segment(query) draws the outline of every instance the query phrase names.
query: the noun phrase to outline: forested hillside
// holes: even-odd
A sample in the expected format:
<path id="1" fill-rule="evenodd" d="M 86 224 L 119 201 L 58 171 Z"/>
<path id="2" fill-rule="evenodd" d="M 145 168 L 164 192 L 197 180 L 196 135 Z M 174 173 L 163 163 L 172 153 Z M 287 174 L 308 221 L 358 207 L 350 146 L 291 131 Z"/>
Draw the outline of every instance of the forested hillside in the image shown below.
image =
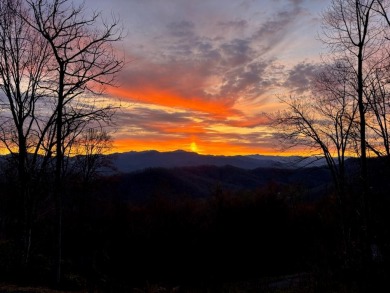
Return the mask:
<path id="1" fill-rule="evenodd" d="M 350 235 L 354 245 L 346 256 L 346 248 L 342 241 L 341 217 L 327 168 L 287 169 L 263 169 L 245 170 L 229 166 L 221 167 L 212 166 L 165 169 L 148 169 L 139 172 L 101 177 L 86 185 L 78 176 L 68 177 L 63 209 L 64 273 L 63 288 L 68 290 L 87 289 L 119 292 L 143 287 L 147 284 L 168 288 L 180 287 L 182 291 L 230 288 L 261 288 L 267 292 L 277 292 L 279 286 L 286 289 L 291 285 L 283 285 L 283 276 L 294 276 L 292 286 L 314 291 L 326 288 L 335 292 L 341 288 L 352 291 L 358 287 L 387 285 L 385 277 L 388 269 L 389 229 L 387 224 L 389 220 L 390 198 L 384 188 L 388 185 L 386 178 L 389 174 L 386 160 L 372 160 L 370 164 L 370 173 L 375 181 L 375 200 L 372 211 L 375 217 L 378 254 L 372 266 L 367 268 L 358 251 L 365 246 L 360 234 L 360 217 L 352 218 L 359 203 L 354 200 L 356 177 L 350 176 L 349 219 Z M 2 230 L 0 248 L 0 269 L 2 281 L 51 286 L 53 245 L 52 240 L 55 234 L 55 211 L 53 201 L 47 198 L 37 206 L 30 262 L 27 267 L 20 264 L 23 246 L 18 237 L 23 230 L 23 219 L 19 213 L 20 200 L 7 191 L 10 181 L 3 180 L 1 186 L 3 193 L 0 209 Z"/>

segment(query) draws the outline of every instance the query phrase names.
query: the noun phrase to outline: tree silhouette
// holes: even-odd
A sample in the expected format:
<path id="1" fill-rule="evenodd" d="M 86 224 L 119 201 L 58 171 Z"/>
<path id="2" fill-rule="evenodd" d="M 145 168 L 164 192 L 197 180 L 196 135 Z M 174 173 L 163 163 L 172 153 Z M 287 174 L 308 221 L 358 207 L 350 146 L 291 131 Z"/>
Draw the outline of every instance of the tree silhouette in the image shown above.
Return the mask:
<path id="1" fill-rule="evenodd" d="M 344 158 L 346 153 L 355 154 L 360 157 L 360 181 L 362 206 L 359 211 L 362 216 L 362 225 L 361 230 L 366 240 L 366 257 L 370 258 L 370 248 L 373 244 L 374 239 L 371 216 L 371 199 L 369 193 L 369 187 L 367 165 L 367 159 L 370 151 L 376 155 L 389 154 L 388 113 L 388 69 L 390 62 L 389 21 L 386 13 L 390 6 L 388 1 L 370 0 L 332 0 L 330 6 L 323 14 L 323 30 L 321 39 L 329 47 L 329 53 L 324 60 L 326 73 L 319 77 L 308 101 L 300 98 L 286 99 L 287 110 L 276 118 L 277 125 L 285 127 L 282 137 L 296 144 L 301 143 L 320 149 L 325 157 L 332 173 L 341 200 L 344 193 L 342 186 L 344 181 Z M 335 80 L 342 81 L 339 86 L 335 86 Z"/>
<path id="2" fill-rule="evenodd" d="M 8 0 L 0 2 L 0 89 L 3 94 L 0 98 L 1 102 L 1 108 L 0 139 L 4 146 L 11 154 L 18 171 L 18 193 L 24 205 L 24 261 L 27 265 L 30 253 L 32 229 L 31 225 L 35 201 L 34 194 L 31 190 L 33 186 L 33 175 L 41 166 L 37 156 L 44 154 L 43 143 L 52 122 L 44 117 L 38 117 L 44 106 L 45 92 L 40 89 L 46 77 L 46 67 L 50 61 L 49 48 L 43 37 L 26 23 L 19 15 L 27 16 L 27 11 L 20 0 Z"/>
<path id="3" fill-rule="evenodd" d="M 71 0 L 0 0 L 0 67 L 1 89 L 5 95 L 2 99 L 2 116 L 3 122 L 0 127 L 0 139 L 8 150 L 17 158 L 18 174 L 20 185 L 20 195 L 25 198 L 27 224 L 31 202 L 29 189 L 30 185 L 29 181 L 32 174 L 37 177 L 46 172 L 54 158 L 54 174 L 53 197 L 56 201 L 57 225 L 57 282 L 60 282 L 62 251 L 62 202 L 63 176 L 67 169 L 66 156 L 70 155 L 75 142 L 90 127 L 101 129 L 111 121 L 116 107 L 95 98 L 103 93 L 107 86 L 113 86 L 117 73 L 123 68 L 124 62 L 112 44 L 121 40 L 122 32 L 117 19 L 113 18 L 110 23 L 103 20 L 100 13 L 94 12 L 88 15 L 83 5 L 75 6 Z M 26 241 L 25 261 L 28 261 L 28 248 L 31 243 L 30 239 Z"/>

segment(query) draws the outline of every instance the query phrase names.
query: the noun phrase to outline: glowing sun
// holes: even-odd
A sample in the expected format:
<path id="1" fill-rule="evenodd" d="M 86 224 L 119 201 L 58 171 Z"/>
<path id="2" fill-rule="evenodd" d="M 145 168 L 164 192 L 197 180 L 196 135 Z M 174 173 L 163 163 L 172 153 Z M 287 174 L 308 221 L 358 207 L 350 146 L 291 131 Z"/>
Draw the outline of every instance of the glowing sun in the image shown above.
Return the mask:
<path id="1" fill-rule="evenodd" d="M 192 152 L 198 152 L 198 148 L 196 143 L 194 142 L 193 141 L 190 145 L 190 148 Z"/>

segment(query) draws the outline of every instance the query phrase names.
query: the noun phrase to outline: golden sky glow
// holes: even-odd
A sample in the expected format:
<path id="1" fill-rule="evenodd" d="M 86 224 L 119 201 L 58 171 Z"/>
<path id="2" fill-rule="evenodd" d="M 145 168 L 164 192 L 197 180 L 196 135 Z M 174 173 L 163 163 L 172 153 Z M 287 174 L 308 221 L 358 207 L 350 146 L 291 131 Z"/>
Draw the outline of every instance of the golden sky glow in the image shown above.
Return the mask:
<path id="1" fill-rule="evenodd" d="M 190 150 L 193 152 L 197 152 L 196 153 L 199 151 L 197 146 L 196 142 L 191 142 L 190 146 Z"/>
<path id="2" fill-rule="evenodd" d="M 228 155 L 247 154 L 286 154 L 301 153 L 301 150 L 280 153 L 281 148 L 274 135 L 274 130 L 267 126 L 268 114 L 281 108 L 277 95 L 304 94 L 318 66 L 321 46 L 316 36 L 320 27 L 320 13 L 331 1 L 308 0 L 254 1 L 218 0 L 202 1 L 180 0 L 123 1 L 85 0 L 86 7 L 113 13 L 121 18 L 127 33 L 119 50 L 124 50 L 130 61 L 119 76 L 119 86 L 107 89 L 108 96 L 121 100 L 124 107 L 117 113 L 113 152 L 153 150 L 171 151 L 179 149 L 205 154 Z"/>

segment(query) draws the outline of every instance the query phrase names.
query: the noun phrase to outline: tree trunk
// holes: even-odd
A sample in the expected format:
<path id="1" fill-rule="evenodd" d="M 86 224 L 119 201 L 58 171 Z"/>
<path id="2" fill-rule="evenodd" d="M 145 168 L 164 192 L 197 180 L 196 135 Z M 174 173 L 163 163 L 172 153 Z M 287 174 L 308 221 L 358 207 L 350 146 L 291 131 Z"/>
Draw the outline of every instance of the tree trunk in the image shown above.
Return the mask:
<path id="1" fill-rule="evenodd" d="M 64 65 L 60 62 L 59 77 L 59 90 L 57 110 L 56 127 L 56 161 L 54 187 L 54 194 L 56 206 L 57 226 L 57 244 L 56 267 L 56 282 L 58 286 L 61 281 L 62 255 L 62 189 L 62 167 L 63 163 L 62 140 L 63 116 L 63 108 L 64 98 L 63 94 L 64 88 Z"/>
<path id="2" fill-rule="evenodd" d="M 23 130 L 19 125 L 18 130 L 18 142 L 19 146 L 18 151 L 18 172 L 19 194 L 20 198 L 23 202 L 24 209 L 23 222 L 23 251 L 22 260 L 23 266 L 27 266 L 29 261 L 31 245 L 32 229 L 32 216 L 33 204 L 29 190 L 29 178 L 26 169 L 27 152 L 26 145 L 26 141 L 24 135 Z"/>
<path id="3" fill-rule="evenodd" d="M 368 184 L 367 159 L 366 131 L 365 110 L 366 112 L 363 96 L 364 98 L 363 69 L 363 45 L 361 45 L 359 49 L 358 60 L 358 103 L 360 119 L 359 123 L 360 129 L 360 146 L 361 152 L 360 156 L 361 164 L 361 172 L 360 176 L 361 184 L 361 198 L 364 217 L 363 220 L 363 231 L 365 239 L 366 260 L 370 263 L 371 255 L 371 246 L 373 238 L 372 233 L 370 209 L 370 200 L 368 192 L 369 191 Z"/>

